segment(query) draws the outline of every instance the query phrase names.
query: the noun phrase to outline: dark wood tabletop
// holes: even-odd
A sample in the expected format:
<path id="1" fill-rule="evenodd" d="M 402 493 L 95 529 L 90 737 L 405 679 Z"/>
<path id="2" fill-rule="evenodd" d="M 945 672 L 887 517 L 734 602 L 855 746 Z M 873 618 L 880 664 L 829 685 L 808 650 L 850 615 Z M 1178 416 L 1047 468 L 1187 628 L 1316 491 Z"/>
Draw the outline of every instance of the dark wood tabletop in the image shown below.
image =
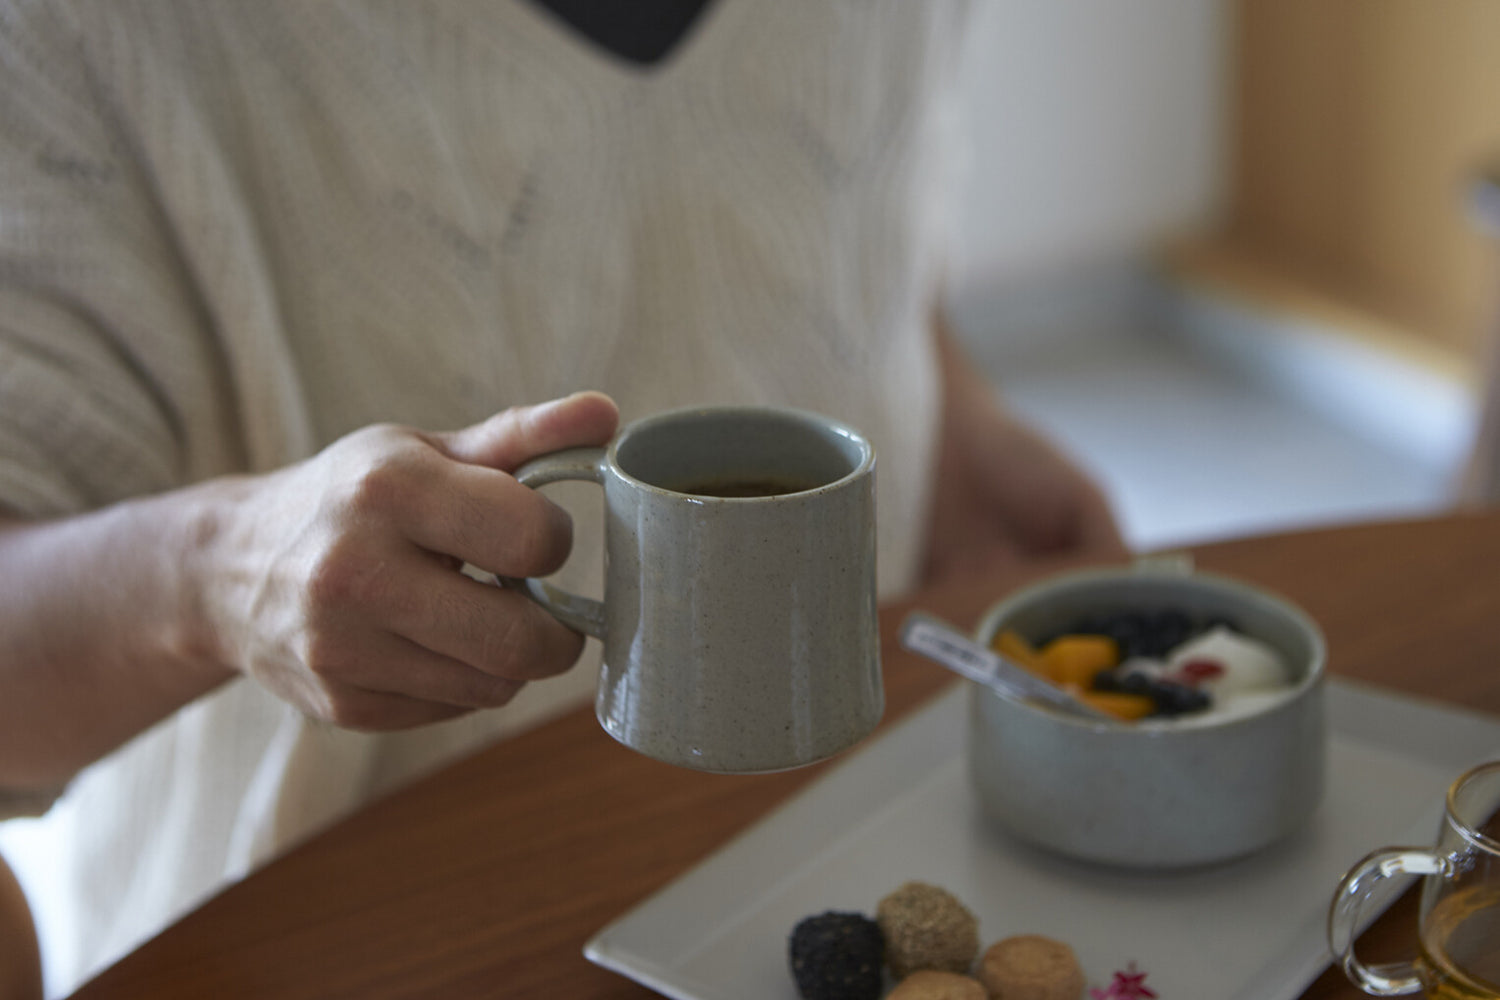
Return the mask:
<path id="1" fill-rule="evenodd" d="M 584 959 L 582 946 L 594 933 L 704 858 L 825 770 L 826 765 L 775 775 L 744 777 L 706 775 L 661 765 L 615 745 L 584 708 L 468 758 L 354 815 L 220 894 L 79 990 L 78 1000 L 274 998 L 641 998 L 649 991 Z M 1192 550 L 1198 566 L 1268 586 L 1302 605 L 1326 631 L 1330 672 L 1457 705 L 1500 714 L 1500 513 L 1482 513 L 1307 531 L 1205 545 Z M 887 725 L 953 682 L 950 675 L 898 648 L 896 629 L 908 610 L 919 607 L 968 626 L 999 595 L 995 581 L 974 580 L 926 592 L 882 609 L 882 651 L 887 687 Z M 1410 956 L 1415 909 L 1409 894 L 1366 933 L 1360 953 L 1369 960 Z M 1327 971 L 1304 995 L 1321 1000 L 1360 996 L 1335 969 Z"/>

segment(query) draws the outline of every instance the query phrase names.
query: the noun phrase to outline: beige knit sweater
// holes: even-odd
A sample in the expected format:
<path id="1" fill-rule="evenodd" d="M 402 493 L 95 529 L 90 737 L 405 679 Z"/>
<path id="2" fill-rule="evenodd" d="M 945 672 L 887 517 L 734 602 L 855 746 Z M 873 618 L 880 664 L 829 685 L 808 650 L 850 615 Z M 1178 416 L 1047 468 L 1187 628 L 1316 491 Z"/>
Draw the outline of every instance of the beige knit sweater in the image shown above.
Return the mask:
<path id="1" fill-rule="evenodd" d="M 615 395 L 626 418 L 693 402 L 775 402 L 824 411 L 864 429 L 877 445 L 883 589 L 908 584 L 917 557 L 936 422 L 935 360 L 925 331 L 940 269 L 945 99 L 962 12 L 929 0 L 720 0 L 667 62 L 647 71 L 612 60 L 519 0 L 360 3 L 281 0 L 43 0 L 0 4 L 0 503 L 33 516 L 67 514 L 220 474 L 278 468 L 373 420 L 455 429 L 505 407 L 595 386 Z M 13 859 L 36 894 L 52 993 L 65 992 L 216 889 L 377 793 L 439 762 L 588 697 L 595 667 L 586 661 L 564 679 L 531 686 L 511 708 L 400 737 L 356 735 L 314 725 L 247 681 L 199 701 L 78 777 L 40 824 L 54 850 Z M 569 574 L 587 590 L 598 576 L 597 499 L 583 486 L 561 493 L 581 528 Z"/>

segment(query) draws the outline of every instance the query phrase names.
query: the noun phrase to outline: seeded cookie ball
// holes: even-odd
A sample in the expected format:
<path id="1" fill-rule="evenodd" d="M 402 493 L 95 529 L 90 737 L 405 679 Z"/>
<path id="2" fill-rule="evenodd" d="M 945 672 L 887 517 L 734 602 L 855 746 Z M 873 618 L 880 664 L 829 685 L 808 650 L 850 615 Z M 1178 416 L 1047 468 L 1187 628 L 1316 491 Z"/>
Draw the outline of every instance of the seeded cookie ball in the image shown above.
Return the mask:
<path id="1" fill-rule="evenodd" d="M 968 976 L 955 973 L 932 970 L 922 970 L 913 973 L 901 981 L 885 1000 L 990 1000 L 987 991 L 979 981 Z"/>
<path id="2" fill-rule="evenodd" d="M 921 882 L 908 882 L 881 900 L 877 910 L 877 921 L 886 941 L 886 961 L 898 979 L 924 969 L 961 973 L 968 972 L 979 949 L 977 918 L 954 897 L 943 889 Z"/>
<path id="3" fill-rule="evenodd" d="M 978 977 L 995 1000 L 1080 1000 L 1085 986 L 1085 976 L 1068 944 L 1038 935 L 1021 935 L 1001 940 L 987 949 L 980 962 Z"/>
<path id="4" fill-rule="evenodd" d="M 789 948 L 791 970 L 800 995 L 805 1000 L 878 1000 L 884 986 L 882 971 L 884 943 L 878 924 L 861 914 L 830 911 L 801 920 L 790 935 Z"/>

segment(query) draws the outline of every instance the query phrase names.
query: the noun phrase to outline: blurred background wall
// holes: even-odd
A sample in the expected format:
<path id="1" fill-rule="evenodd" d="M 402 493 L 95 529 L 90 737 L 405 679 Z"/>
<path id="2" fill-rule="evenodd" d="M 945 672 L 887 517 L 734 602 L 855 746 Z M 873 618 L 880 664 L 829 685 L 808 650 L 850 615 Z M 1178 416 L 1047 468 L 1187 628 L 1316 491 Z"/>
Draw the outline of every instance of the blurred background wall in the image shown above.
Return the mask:
<path id="1" fill-rule="evenodd" d="M 963 113 L 973 149 L 965 180 L 961 259 L 954 280 L 961 291 L 1034 279 L 1136 253 L 1167 235 L 1204 229 L 1217 223 L 1224 209 L 1230 41 L 1228 0 L 979 0 L 966 64 Z"/>
<path id="2" fill-rule="evenodd" d="M 948 291 L 950 310 L 971 349 L 1018 409 L 1055 433 L 1107 481 L 1136 540 L 1147 544 L 1364 518 L 1425 513 L 1451 505 L 1470 455 L 1487 395 L 1500 262 L 1471 202 L 1477 172 L 1500 159 L 1500 2 L 1461 0 L 979 0 L 964 83 L 962 116 L 972 140 L 972 161 L 954 197 L 961 228 Z"/>

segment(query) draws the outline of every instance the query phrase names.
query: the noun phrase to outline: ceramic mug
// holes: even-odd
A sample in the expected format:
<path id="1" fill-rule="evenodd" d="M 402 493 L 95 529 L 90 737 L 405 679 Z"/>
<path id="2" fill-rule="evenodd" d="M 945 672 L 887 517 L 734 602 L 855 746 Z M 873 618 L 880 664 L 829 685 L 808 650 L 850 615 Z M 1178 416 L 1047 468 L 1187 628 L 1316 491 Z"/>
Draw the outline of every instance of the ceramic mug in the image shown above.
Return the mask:
<path id="1" fill-rule="evenodd" d="M 504 581 L 523 590 L 566 625 L 603 641 L 603 660 L 596 698 L 597 719 L 614 739 L 652 758 L 705 771 L 748 773 L 786 769 L 825 759 L 857 742 L 874 727 L 883 712 L 875 586 L 874 450 L 867 440 L 848 426 L 812 413 L 758 406 L 676 409 L 629 424 L 607 447 L 570 449 L 529 461 L 515 476 L 532 488 L 562 480 L 593 480 L 604 490 L 606 564 L 603 601 L 591 600 L 536 579 Z"/>
<path id="2" fill-rule="evenodd" d="M 1500 838 L 1500 760 L 1477 766 L 1458 778 L 1448 790 L 1444 814 L 1435 848 L 1405 847 L 1383 848 L 1365 857 L 1347 873 L 1334 896 L 1328 916 L 1328 938 L 1334 957 L 1354 984 L 1374 996 L 1422 992 L 1434 1000 L 1495 1000 L 1500 997 Z M 1410 962 L 1369 967 L 1355 956 L 1354 944 L 1361 925 L 1360 914 L 1373 893 L 1388 888 L 1387 879 L 1419 875 L 1423 879 L 1418 920 L 1418 958 Z"/>

